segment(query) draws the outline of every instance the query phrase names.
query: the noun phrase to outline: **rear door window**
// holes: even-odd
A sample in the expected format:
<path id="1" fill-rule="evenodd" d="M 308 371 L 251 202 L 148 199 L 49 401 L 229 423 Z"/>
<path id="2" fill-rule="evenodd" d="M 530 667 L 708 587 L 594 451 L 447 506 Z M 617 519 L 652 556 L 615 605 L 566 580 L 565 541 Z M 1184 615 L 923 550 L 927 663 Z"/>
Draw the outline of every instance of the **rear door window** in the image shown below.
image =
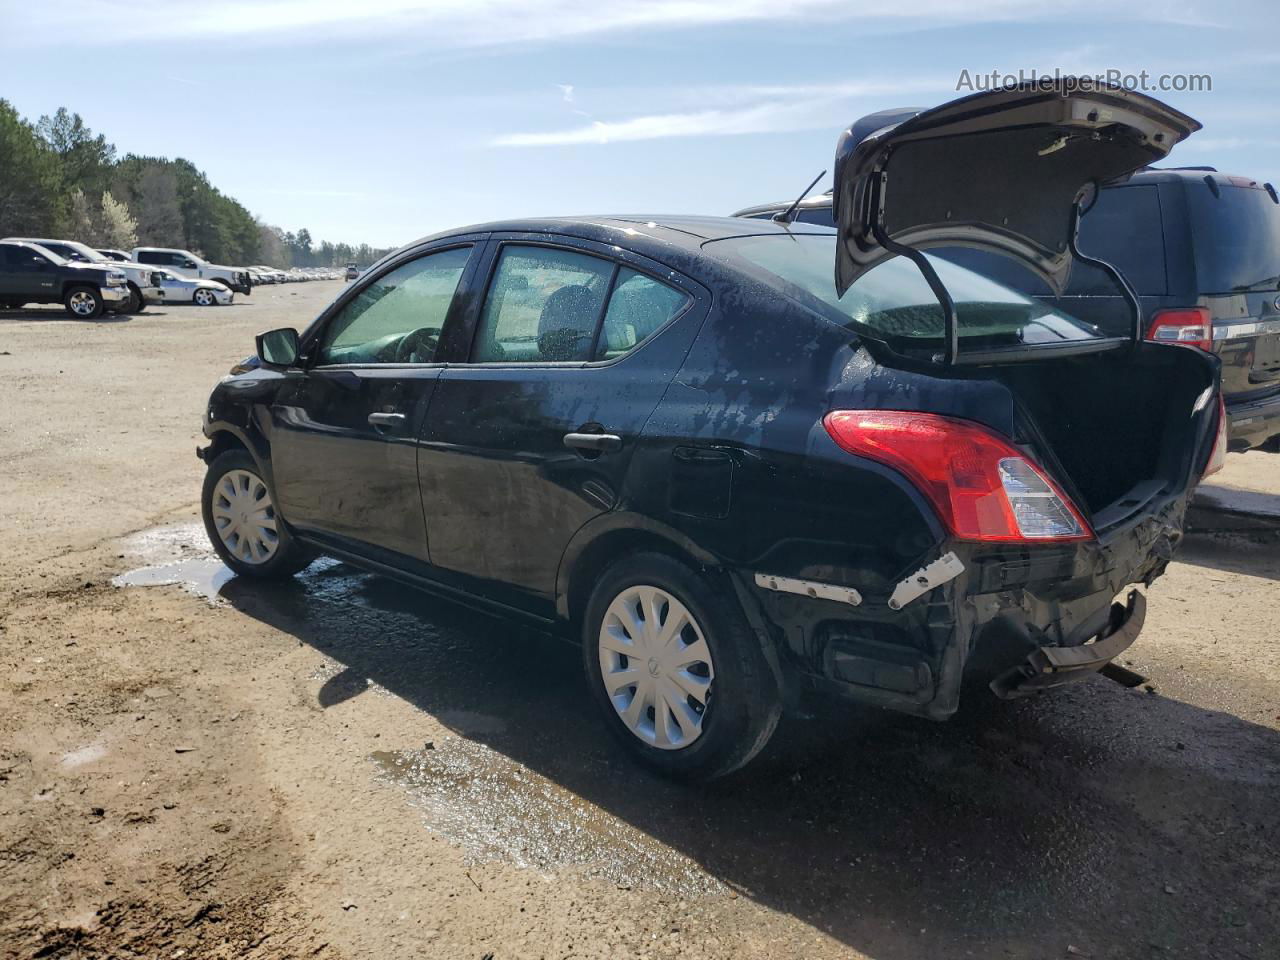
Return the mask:
<path id="1" fill-rule="evenodd" d="M 508 244 L 502 249 L 483 308 L 472 362 L 580 362 L 617 359 L 644 342 L 683 309 L 689 299 L 686 294 L 641 272 L 592 255 L 561 248 Z"/>
<path id="2" fill-rule="evenodd" d="M 1080 220 L 1078 244 L 1083 253 L 1106 261 L 1120 270 L 1140 295 L 1164 296 L 1167 290 L 1165 245 L 1158 186 L 1149 184 L 1107 188 L 1100 191 L 1096 202 Z M 1066 295 L 1117 295 L 1115 284 L 1104 272 L 1083 264 L 1075 264 Z"/>
<path id="3" fill-rule="evenodd" d="M 614 263 L 594 256 L 559 248 L 507 245 L 502 250 L 486 299 L 480 322 L 474 359 L 478 362 L 559 362 L 588 360 L 614 272 Z"/>
<path id="4" fill-rule="evenodd" d="M 682 310 L 689 299 L 686 294 L 653 278 L 626 267 L 621 267 L 617 276 L 592 360 L 608 360 L 624 355 L 654 334 Z"/>

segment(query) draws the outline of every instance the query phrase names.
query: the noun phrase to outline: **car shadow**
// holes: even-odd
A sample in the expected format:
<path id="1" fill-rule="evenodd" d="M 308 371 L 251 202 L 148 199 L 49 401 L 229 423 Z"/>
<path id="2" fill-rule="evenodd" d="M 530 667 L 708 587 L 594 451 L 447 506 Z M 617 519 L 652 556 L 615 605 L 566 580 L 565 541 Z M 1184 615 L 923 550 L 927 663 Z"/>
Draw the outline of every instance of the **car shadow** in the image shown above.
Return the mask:
<path id="1" fill-rule="evenodd" d="M 35 308 L 27 307 L 14 309 L 0 308 L 0 320 L 33 321 L 63 321 L 88 324 L 121 323 L 130 321 L 134 315 L 105 312 L 95 318 L 84 318 L 72 316 L 59 306 L 51 305 L 47 308 Z"/>
<path id="2" fill-rule="evenodd" d="M 879 960 L 974 956 L 1037 957 L 1068 955 L 1166 957 L 1259 956 L 1280 940 L 1280 836 L 1280 735 L 1268 727 L 1096 678 L 1033 701 L 1006 703 L 979 696 L 948 724 L 827 704 L 805 718 L 786 718 L 767 751 L 743 772 L 718 783 L 688 787 L 652 776 L 633 765 L 610 739 L 586 694 L 578 651 L 569 644 L 326 559 L 295 580 L 273 585 L 232 577 L 220 595 L 242 613 L 296 637 L 335 662 L 317 698 L 325 709 L 379 688 L 448 724 L 457 735 L 426 750 L 414 743 L 375 758 L 391 780 L 432 798 L 423 807 L 427 825 L 465 844 L 479 835 L 491 838 L 480 852 L 550 869 L 575 856 L 613 878 L 621 885 L 665 885 L 658 863 L 670 852 L 704 886 L 729 888 Z M 633 839 L 614 851 L 601 839 L 573 854 L 577 834 L 612 836 L 623 828 Z M 594 816 L 610 826 L 578 830 Z M 663 856 L 643 855 L 644 844 L 657 844 Z M 526 851 L 547 849 L 545 863 Z"/>

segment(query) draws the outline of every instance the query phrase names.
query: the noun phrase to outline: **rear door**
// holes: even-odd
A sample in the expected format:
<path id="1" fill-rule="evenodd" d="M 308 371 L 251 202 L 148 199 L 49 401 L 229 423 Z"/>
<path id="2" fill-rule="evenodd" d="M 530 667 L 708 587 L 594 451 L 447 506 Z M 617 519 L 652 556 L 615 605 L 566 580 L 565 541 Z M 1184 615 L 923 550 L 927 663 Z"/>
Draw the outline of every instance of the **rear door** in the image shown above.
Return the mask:
<path id="1" fill-rule="evenodd" d="M 417 481 L 416 440 L 443 365 L 436 359 L 437 344 L 477 250 L 475 242 L 453 241 L 397 259 L 347 293 L 305 345 L 305 369 L 291 374 L 271 409 L 273 478 L 279 509 L 290 524 L 317 538 L 391 562 L 401 562 L 395 555 L 427 562 L 428 544 Z"/>
<path id="2" fill-rule="evenodd" d="M 658 264 L 611 247 L 579 239 L 507 235 L 493 240 L 487 264 L 488 283 L 457 364 L 451 362 L 441 375 L 422 432 L 418 468 L 430 540 L 430 558 L 437 574 L 465 588 L 540 616 L 552 615 L 557 566 L 571 537 L 583 524 L 620 503 L 628 463 L 639 435 L 681 361 L 688 342 L 668 333 L 704 310 L 709 298 L 696 284 Z"/>

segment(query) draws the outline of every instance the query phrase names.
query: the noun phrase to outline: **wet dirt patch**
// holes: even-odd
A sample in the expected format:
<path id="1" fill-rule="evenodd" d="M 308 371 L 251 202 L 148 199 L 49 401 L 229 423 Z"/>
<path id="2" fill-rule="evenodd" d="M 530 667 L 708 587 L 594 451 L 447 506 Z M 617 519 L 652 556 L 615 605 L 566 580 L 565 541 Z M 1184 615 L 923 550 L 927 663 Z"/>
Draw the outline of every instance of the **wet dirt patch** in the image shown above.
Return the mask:
<path id="1" fill-rule="evenodd" d="M 624 889 L 651 889 L 688 898 L 726 892 L 727 887 L 690 858 L 537 773 L 483 745 L 462 738 L 452 737 L 430 748 L 372 753 L 382 781 L 402 786 L 430 829 L 463 848 L 471 862 L 506 862 L 545 874 L 575 867 Z"/>

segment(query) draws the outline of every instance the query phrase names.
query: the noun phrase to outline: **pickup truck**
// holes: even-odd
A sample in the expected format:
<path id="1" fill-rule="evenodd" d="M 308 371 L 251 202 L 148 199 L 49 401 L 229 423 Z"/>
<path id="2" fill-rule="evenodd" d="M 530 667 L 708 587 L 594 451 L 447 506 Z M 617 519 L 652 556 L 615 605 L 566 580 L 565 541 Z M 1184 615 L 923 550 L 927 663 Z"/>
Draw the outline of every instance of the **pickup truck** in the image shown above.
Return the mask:
<path id="1" fill-rule="evenodd" d="M 163 301 L 162 293 L 153 281 L 151 269 L 132 262 L 118 262 L 98 251 L 76 241 L 23 237 L 6 237 L 4 241 L 15 241 L 33 243 L 73 263 L 92 263 L 112 268 L 125 274 L 129 292 L 129 303 L 123 312 L 138 313 L 143 311 L 149 303 L 158 303 Z"/>
<path id="2" fill-rule="evenodd" d="M 0 306 L 13 310 L 28 303 L 62 303 L 70 316 L 76 319 L 94 319 L 107 310 L 114 312 L 126 310 L 131 299 L 126 275 L 115 268 L 94 263 L 80 263 L 69 261 L 36 244 L 16 241 L 0 241 Z"/>
<path id="3" fill-rule="evenodd" d="M 135 262 L 156 266 L 171 267 L 189 277 L 218 281 L 232 290 L 246 295 L 250 293 L 252 282 L 247 268 L 211 264 L 190 251 L 170 248 L 139 247 L 132 250 L 131 255 Z"/>

